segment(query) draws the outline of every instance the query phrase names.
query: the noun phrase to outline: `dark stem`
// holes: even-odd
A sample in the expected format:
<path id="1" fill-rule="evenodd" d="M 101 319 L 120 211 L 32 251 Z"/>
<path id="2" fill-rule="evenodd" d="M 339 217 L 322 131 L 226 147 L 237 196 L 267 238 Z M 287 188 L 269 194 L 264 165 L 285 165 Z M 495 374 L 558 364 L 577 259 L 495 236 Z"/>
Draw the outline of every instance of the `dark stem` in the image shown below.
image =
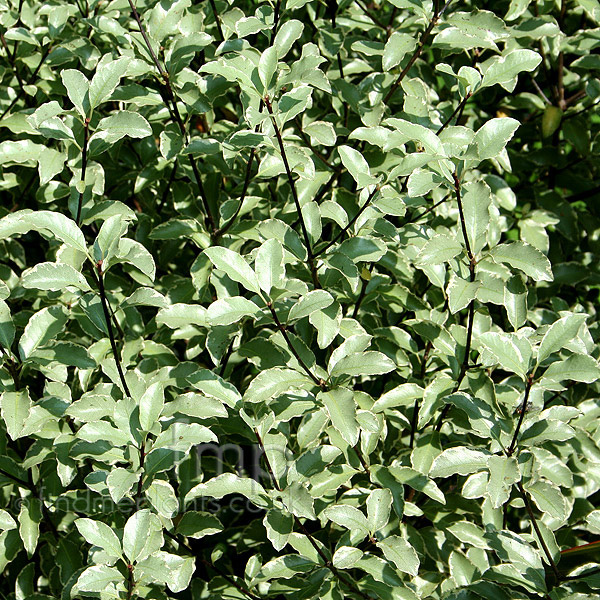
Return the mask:
<path id="1" fill-rule="evenodd" d="M 278 329 L 281 333 L 289 349 L 300 365 L 313 381 L 318 386 L 323 390 L 328 390 L 326 383 L 321 379 L 315 376 L 300 356 L 293 345 L 287 333 L 286 329 L 282 324 L 278 317 L 276 312 L 271 302 L 268 302 L 267 305 Z"/>
<path id="2" fill-rule="evenodd" d="M 427 28 L 423 31 L 416 49 L 406 65 L 384 98 L 382 103 L 388 104 L 396 90 L 422 52 L 423 48 L 431 33 L 441 17 L 452 1 L 453 0 L 448 0 L 439 11 L 436 10 Z"/>
<path id="3" fill-rule="evenodd" d="M 87 152 L 90 118 L 86 117 L 84 121 L 84 134 L 82 150 L 82 166 L 81 177 L 82 189 L 79 195 L 77 208 L 76 221 L 78 227 L 81 223 L 81 215 L 84 192 L 85 192 L 85 181 L 87 165 Z"/>
<path id="4" fill-rule="evenodd" d="M 520 408 L 520 412 L 518 422 L 510 445 L 507 451 L 507 456 L 512 456 L 516 449 L 518 438 L 519 433 L 523 422 L 527 407 L 530 392 L 533 382 L 533 378 L 532 374 L 528 374 L 523 400 Z"/>
<path id="5" fill-rule="evenodd" d="M 356 3 L 366 16 L 375 24 L 379 27 L 385 30 L 387 29 L 387 26 L 385 25 L 374 15 L 372 13 L 360 0 L 355 0 Z"/>
<path id="6" fill-rule="evenodd" d="M 252 600 L 260 600 L 260 597 L 256 595 L 251 592 L 245 587 L 239 584 L 231 577 L 216 565 L 200 557 L 200 560 L 206 567 L 214 569 L 221 576 L 232 585 L 240 592 Z M 170 532 L 165 531 L 169 537 L 171 536 Z"/>
<path id="7" fill-rule="evenodd" d="M 472 92 L 468 92 L 464 99 L 461 101 L 453 112 L 437 131 L 435 135 L 439 135 L 452 121 L 456 115 L 461 114 L 466 104 L 472 95 Z"/>
<path id="8" fill-rule="evenodd" d="M 363 301 L 366 295 L 366 290 L 369 284 L 369 280 L 361 277 L 361 288 L 354 307 L 352 314 L 352 318 L 356 319 L 358 312 Z M 372 270 L 373 266 L 372 263 L 369 268 L 369 272 Z"/>
<path id="9" fill-rule="evenodd" d="M 166 73 L 162 67 L 153 49 L 150 41 L 148 37 L 137 10 L 132 0 L 128 0 L 131 9 L 134 17 L 138 25 L 141 34 L 147 47 L 153 61 L 162 78 L 165 79 Z"/>
<path id="10" fill-rule="evenodd" d="M 223 377 L 230 358 L 232 354 L 233 350 L 234 340 L 232 340 L 227 350 L 225 355 L 222 360 L 221 363 L 219 370 L 219 377 Z"/>
<path id="11" fill-rule="evenodd" d="M 98 276 L 97 278 L 99 289 L 101 302 L 104 314 L 114 359 L 116 364 L 116 366 L 124 391 L 127 396 L 131 397 L 131 395 L 124 376 L 113 330 L 104 283 L 104 275 L 101 262 L 99 262 L 96 267 Z"/>
<path id="12" fill-rule="evenodd" d="M 225 39 L 223 33 L 220 22 L 217 9 L 216 7 L 215 0 L 210 0 L 210 2 L 212 10 L 215 20 L 217 29 L 221 43 Z"/>
<path id="13" fill-rule="evenodd" d="M 378 190 L 379 190 L 379 186 L 375 186 L 375 187 L 367 199 L 352 219 L 348 223 L 345 227 L 343 227 L 336 237 L 323 248 L 314 254 L 314 258 L 318 256 L 325 252 L 339 240 L 357 220 L 370 204 Z"/>
<path id="14" fill-rule="evenodd" d="M 277 32 L 279 22 L 281 6 L 281 0 L 276 0 L 276 2 L 274 12 L 274 20 L 273 29 L 272 27 L 273 37 Z"/>
<path id="15" fill-rule="evenodd" d="M 318 280 L 316 266 L 308 232 L 303 217 L 295 184 L 288 160 L 280 130 L 275 118 L 269 97 L 264 97 L 264 103 L 268 110 L 278 143 L 289 183 L 291 188 L 292 196 L 295 204 L 301 227 L 307 252 L 309 265 L 314 285 L 318 288 L 321 287 Z"/>
<path id="16" fill-rule="evenodd" d="M 162 193 L 161 200 L 157 208 L 157 212 L 159 213 L 161 212 L 171 190 L 171 187 L 175 178 L 176 173 L 178 164 L 176 159 L 175 161 L 167 182 L 164 188 Z"/>
<path id="17" fill-rule="evenodd" d="M 530 500 L 520 480 L 517 484 L 519 492 L 524 503 L 532 524 L 544 553 L 557 580 L 557 581 L 561 581 L 562 578 L 555 562 L 545 542 L 538 525 L 537 520 L 533 512 Z"/>

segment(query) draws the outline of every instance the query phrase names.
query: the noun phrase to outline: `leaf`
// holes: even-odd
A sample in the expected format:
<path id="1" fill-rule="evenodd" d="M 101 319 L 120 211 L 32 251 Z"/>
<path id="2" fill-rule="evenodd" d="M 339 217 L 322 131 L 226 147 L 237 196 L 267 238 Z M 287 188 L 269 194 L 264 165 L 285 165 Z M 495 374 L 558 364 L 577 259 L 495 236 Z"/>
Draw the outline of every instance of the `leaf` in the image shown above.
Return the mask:
<path id="1" fill-rule="evenodd" d="M 483 160 L 497 157 L 504 149 L 506 145 L 512 138 L 514 134 L 520 125 L 518 120 L 508 117 L 496 118 L 487 121 L 476 133 L 474 139 L 477 149 L 479 159 Z"/>
<path id="2" fill-rule="evenodd" d="M 515 330 L 519 329 L 527 320 L 527 289 L 520 275 L 515 275 L 506 282 L 504 289 L 504 306 L 507 312 L 507 315 L 511 324 Z"/>
<path id="3" fill-rule="evenodd" d="M 88 543 L 101 548 L 111 557 L 119 558 L 122 554 L 121 545 L 117 536 L 111 528 L 106 524 L 100 521 L 87 518 L 80 518 L 75 521 L 76 528 Z"/>
<path id="4" fill-rule="evenodd" d="M 391 510 L 392 498 L 392 492 L 388 489 L 374 489 L 369 495 L 366 502 L 367 508 L 368 521 L 371 535 L 383 528 L 388 524 Z"/>
<path id="5" fill-rule="evenodd" d="M 450 312 L 453 314 L 465 308 L 473 301 L 480 286 L 481 282 L 476 281 L 472 282 L 465 280 L 455 274 L 457 273 L 452 273 L 447 289 L 448 301 Z"/>
<path id="6" fill-rule="evenodd" d="M 165 552 L 159 551 L 148 557 L 138 564 L 138 569 L 147 576 L 155 580 L 165 583 L 172 592 L 177 593 L 186 590 L 189 586 L 195 567 L 195 561 L 194 557 L 183 557 Z"/>
<path id="7" fill-rule="evenodd" d="M 519 48 L 512 50 L 502 57 L 495 57 L 484 73 L 482 83 L 482 87 L 489 87 L 496 84 L 499 84 L 510 93 L 515 89 L 518 74 L 524 71 L 533 71 L 540 63 L 542 59 L 541 56 L 532 50 Z"/>
<path id="8" fill-rule="evenodd" d="M 91 592 L 106 592 L 111 590 L 111 584 L 124 581 L 124 577 L 117 568 L 104 565 L 97 565 L 86 568 L 79 576 L 75 585 L 76 590 Z"/>
<path id="9" fill-rule="evenodd" d="M 256 506 L 263 507 L 267 505 L 266 500 L 267 494 L 259 482 L 249 478 L 243 478 L 231 473 L 225 473 L 195 486 L 186 494 L 185 499 L 186 504 L 194 500 L 205 496 L 220 499 L 229 494 L 241 494 L 253 502 Z"/>
<path id="10" fill-rule="evenodd" d="M 274 399 L 287 392 L 300 389 L 311 389 L 315 384 L 307 375 L 291 369 L 271 368 L 262 371 L 252 380 L 244 395 L 244 400 L 253 403 L 259 403 Z"/>
<path id="11" fill-rule="evenodd" d="M 30 212 L 22 212 L 18 217 L 20 222 L 24 224 L 26 228 L 23 233 L 30 230 L 37 231 L 46 234 L 59 240 L 71 247 L 87 255 L 87 247 L 84 236 L 81 230 L 74 221 L 60 213 L 49 211 L 32 211 Z"/>
<path id="12" fill-rule="evenodd" d="M 72 103 L 83 118 L 89 116 L 90 111 L 89 94 L 89 82 L 83 73 L 75 69 L 66 69 L 61 72 L 61 79 L 67 91 L 67 94 Z"/>
<path id="13" fill-rule="evenodd" d="M 285 274 L 283 247 L 281 243 L 276 239 L 272 239 L 266 240 L 258 250 L 255 261 L 255 269 L 258 282 L 261 288 L 266 294 L 270 294 L 272 287 L 281 287 Z"/>
<path id="14" fill-rule="evenodd" d="M 113 502 L 118 503 L 131 489 L 139 480 L 139 475 L 120 467 L 111 470 L 106 479 L 109 492 Z"/>
<path id="15" fill-rule="evenodd" d="M 158 517 L 147 509 L 143 509 L 138 511 L 129 518 L 124 527 L 122 547 L 126 557 L 132 562 L 139 562 L 161 548 L 163 541 L 162 526 Z"/>
<path id="16" fill-rule="evenodd" d="M 194 511 L 187 511 L 182 517 L 177 526 L 177 532 L 182 535 L 196 539 L 200 539 L 208 535 L 213 535 L 223 531 L 223 525 L 216 516 L 210 513 Z"/>
<path id="17" fill-rule="evenodd" d="M 429 475 L 431 477 L 441 477 L 445 478 L 457 474 L 466 475 L 480 471 L 486 468 L 488 459 L 490 455 L 487 451 L 472 449 L 462 446 L 445 449 L 433 462 Z"/>
<path id="18" fill-rule="evenodd" d="M 574 354 L 570 356 L 565 360 L 552 363 L 544 373 L 543 380 L 563 381 L 568 380 L 588 383 L 592 383 L 600 378 L 600 366 L 596 360 L 591 356 Z"/>
<path id="19" fill-rule="evenodd" d="M 212 326 L 229 325 L 234 323 L 247 316 L 256 316 L 260 311 L 259 307 L 251 301 L 241 296 L 234 296 L 232 297 L 219 299 L 211 304 L 206 312 L 207 320 Z"/>
<path id="20" fill-rule="evenodd" d="M 379 375 L 387 373 L 396 369 L 396 366 L 390 358 L 381 352 L 371 351 L 359 352 L 350 354 L 342 358 L 336 363 L 331 372 L 331 376 L 347 375 L 354 377 L 365 375 Z"/>
<path id="21" fill-rule="evenodd" d="M 299 39 L 302 34 L 304 27 L 303 23 L 295 19 L 290 19 L 283 23 L 277 32 L 273 44 L 277 50 L 278 59 L 284 58 L 295 42 Z"/>
<path id="22" fill-rule="evenodd" d="M 156 321 L 159 326 L 163 324 L 172 329 L 177 329 L 191 324 L 203 327 L 207 326 L 207 319 L 206 315 L 207 311 L 204 307 L 198 304 L 188 304 L 178 303 L 160 309 L 156 316 Z"/>
<path id="23" fill-rule="evenodd" d="M 91 291 L 91 288 L 83 275 L 72 267 L 66 264 L 46 262 L 47 263 L 40 263 L 33 267 L 25 271 L 22 275 L 22 284 L 24 288 L 56 291 L 60 291 L 67 287 L 74 287 L 83 291 Z"/>
<path id="24" fill-rule="evenodd" d="M 358 441 L 359 435 L 359 427 L 356 418 L 356 404 L 352 390 L 342 388 L 338 388 L 327 392 L 320 392 L 317 397 L 322 401 L 335 428 L 350 446 L 355 446 Z"/>
<path id="25" fill-rule="evenodd" d="M 288 317 L 288 321 L 300 319 L 310 315 L 315 311 L 324 309 L 330 306 L 334 301 L 333 296 L 324 290 L 311 290 L 304 295 L 291 307 Z"/>
<path id="26" fill-rule="evenodd" d="M 98 67 L 89 85 L 89 102 L 92 110 L 110 98 L 112 94 L 129 68 L 130 59 L 125 57 L 109 62 L 105 62 Z"/>
<path id="27" fill-rule="evenodd" d="M 363 513 L 353 506 L 342 504 L 330 506 L 323 511 L 323 516 L 340 526 L 345 528 L 364 537 L 368 534 L 369 528 L 367 519 Z"/>
<path id="28" fill-rule="evenodd" d="M 406 54 L 413 51 L 416 45 L 416 41 L 414 37 L 406 33 L 401 33 L 396 31 L 392 33 L 385 45 L 382 61 L 382 66 L 384 71 L 389 71 L 401 63 Z"/>
<path id="29" fill-rule="evenodd" d="M 42 512 L 41 501 L 37 498 L 30 496 L 21 503 L 20 510 L 18 517 L 19 529 L 19 533 L 25 549 L 30 559 L 34 553 L 38 544 L 40 523 L 42 519 Z"/>
<path id="30" fill-rule="evenodd" d="M 258 72 L 260 80 L 264 87 L 264 91 L 266 92 L 270 89 L 273 77 L 277 71 L 278 51 L 276 46 L 269 46 L 261 55 L 258 65 Z"/>
<path id="31" fill-rule="evenodd" d="M 164 404 L 164 386 L 162 382 L 157 382 L 150 385 L 140 398 L 139 405 L 139 415 L 140 423 L 144 431 L 148 432 L 158 420 L 161 414 Z"/>
<path id="32" fill-rule="evenodd" d="M 4 348 L 10 349 L 14 340 L 15 334 L 15 328 L 8 305 L 0 298 L 0 345 Z"/>
<path id="33" fill-rule="evenodd" d="M 260 288 L 256 274 L 241 255 L 227 248 L 219 247 L 212 247 L 204 251 L 215 267 L 223 271 L 233 280 L 243 285 L 246 289 L 254 292 L 260 295 Z"/>
<path id="34" fill-rule="evenodd" d="M 275 549 L 279 552 L 287 545 L 289 538 L 293 530 L 294 522 L 292 515 L 277 509 L 270 509 L 265 515 L 263 519 L 263 523 L 265 527 L 267 536 Z"/>
<path id="35" fill-rule="evenodd" d="M 587 320 L 587 315 L 579 313 L 572 313 L 562 317 L 553 323 L 546 332 L 538 349 L 538 355 L 537 362 L 541 363 L 553 353 L 559 351 L 569 343 L 577 334 L 582 324 Z"/>
<path id="36" fill-rule="evenodd" d="M 519 481 L 521 477 L 516 459 L 512 457 L 497 456 L 489 456 L 487 465 L 490 473 L 487 489 L 487 496 L 490 498 L 493 508 L 501 508 L 509 499 L 513 484 Z"/>
<path id="37" fill-rule="evenodd" d="M 22 360 L 27 359 L 36 349 L 57 336 L 62 331 L 67 320 L 67 318 L 61 307 L 57 306 L 52 306 L 44 308 L 32 316 L 27 324 L 23 333 L 19 341 L 19 353 Z"/>
<path id="38" fill-rule="evenodd" d="M 343 145 L 338 148 L 338 150 L 342 163 L 356 182 L 360 190 L 361 189 L 370 185 L 377 183 L 377 179 L 370 174 L 369 165 L 362 155 L 362 154 L 349 146 Z"/>
<path id="39" fill-rule="evenodd" d="M 553 277 L 550 262 L 539 250 L 525 243 L 516 241 L 511 243 L 498 245 L 491 251 L 490 255 L 496 263 L 507 263 L 512 267 L 520 270 L 533 279 L 537 281 L 552 281 Z"/>
<path id="40" fill-rule="evenodd" d="M 13 391 L 4 391 L 0 396 L 0 405 L 2 417 L 6 426 L 7 433 L 13 441 L 18 438 L 30 413 L 31 405 L 32 405 L 28 389 Z"/>
<path id="41" fill-rule="evenodd" d="M 133 138 L 143 138 L 152 135 L 152 128 L 146 119 L 138 113 L 130 111 L 122 110 L 100 120 L 95 134 L 90 139 L 90 143 L 98 137 L 111 145 L 126 136 Z"/>
<path id="42" fill-rule="evenodd" d="M 445 234 L 436 234 L 425 243 L 416 259 L 416 264 L 421 265 L 440 264 L 450 260 L 462 252 L 463 246 L 457 239 Z"/>
<path id="43" fill-rule="evenodd" d="M 388 560 L 395 564 L 396 568 L 401 571 L 417 577 L 420 562 L 416 552 L 406 539 L 394 535 L 388 537 L 381 541 L 377 542 L 377 547 L 381 549 Z"/>
<path id="44" fill-rule="evenodd" d="M 517 338 L 504 334 L 489 332 L 479 335 L 479 340 L 484 347 L 493 355 L 503 369 L 517 374 L 524 378 L 528 371 L 529 367 L 529 363 L 532 353 L 531 346 L 527 339 L 522 339 L 518 346 L 516 342 Z"/>

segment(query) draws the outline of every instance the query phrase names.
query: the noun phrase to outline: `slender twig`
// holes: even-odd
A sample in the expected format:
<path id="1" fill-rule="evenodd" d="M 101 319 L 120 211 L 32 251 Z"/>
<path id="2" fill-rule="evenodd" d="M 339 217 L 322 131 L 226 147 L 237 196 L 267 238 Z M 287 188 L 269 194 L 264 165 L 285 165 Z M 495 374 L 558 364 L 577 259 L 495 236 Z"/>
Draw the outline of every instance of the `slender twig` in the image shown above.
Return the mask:
<path id="1" fill-rule="evenodd" d="M 177 99 L 172 88 L 168 72 L 164 69 L 155 53 L 142 22 L 139 14 L 132 0 L 128 0 L 134 18 L 138 25 L 141 34 L 152 59 L 158 71 L 162 81 L 160 91 L 161 96 L 171 115 L 178 126 L 185 142 L 189 142 L 189 137 L 177 106 Z M 209 228 L 214 235 L 216 228 L 216 224 L 211 211 L 210 206 L 196 163 L 191 154 L 188 154 L 188 159 L 193 172 L 202 202 L 206 218 Z"/>
<path id="2" fill-rule="evenodd" d="M 314 254 L 314 257 L 317 257 L 325 252 L 339 240 L 354 224 L 361 215 L 371 203 L 376 193 L 381 188 L 377 185 L 370 194 L 367 199 L 346 226 L 342 228 L 335 238 L 331 241 L 323 248 Z"/>
<path id="3" fill-rule="evenodd" d="M 278 143 L 290 187 L 301 227 L 307 252 L 308 262 L 312 277 L 315 287 L 320 288 L 315 261 L 315 256 L 312 249 L 310 240 L 302 212 L 295 183 L 288 161 L 282 136 L 273 111 L 272 105 L 269 98 L 265 97 L 263 100 L 271 118 L 272 123 Z"/>
<path id="4" fill-rule="evenodd" d="M 104 283 L 104 273 L 102 269 L 102 262 L 98 261 L 96 265 L 97 274 L 97 278 L 99 289 L 101 302 L 104 314 L 113 355 L 124 392 L 127 396 L 132 397 L 128 387 L 121 364 L 120 358 L 112 325 Z"/>
<path id="5" fill-rule="evenodd" d="M 170 192 L 177 170 L 178 164 L 177 160 L 175 160 L 170 174 L 162 193 L 161 200 L 157 208 L 157 212 L 160 213 L 162 210 Z"/>
<path id="6" fill-rule="evenodd" d="M 573 202 L 583 200 L 600 193 L 600 184 L 590 189 L 568 196 L 564 199 L 568 202 Z"/>
<path id="7" fill-rule="evenodd" d="M 452 196 L 449 194 L 443 198 L 439 201 L 428 208 L 423 212 L 418 215 L 414 216 L 410 219 L 403 222 L 402 227 L 403 227 L 409 224 L 417 222 L 431 212 L 436 208 L 448 200 Z"/>
<path id="8" fill-rule="evenodd" d="M 386 30 L 387 26 L 380 21 L 360 0 L 355 0 L 356 3 L 363 12 L 374 24 L 383 29 Z"/>
<path id="9" fill-rule="evenodd" d="M 219 370 L 219 377 L 223 377 L 230 358 L 232 354 L 233 350 L 234 342 L 236 340 L 232 340 L 226 352 L 226 353 L 221 362 Z"/>
<path id="10" fill-rule="evenodd" d="M 317 386 L 324 390 L 327 390 L 327 386 L 324 380 L 320 379 L 315 375 L 313 373 L 300 356 L 296 350 L 292 342 L 287 333 L 286 329 L 282 324 L 271 302 L 268 302 L 267 305 L 278 329 L 281 333 L 289 349 L 303 369 L 309 376 Z"/>
<path id="11" fill-rule="evenodd" d="M 552 103 L 547 97 L 535 79 L 531 74 L 530 76 L 531 80 L 538 93 L 548 105 L 551 105 Z"/>
<path id="12" fill-rule="evenodd" d="M 352 318 L 356 319 L 361 305 L 366 295 L 366 291 L 369 283 L 369 279 L 365 278 L 361 278 L 361 288 L 354 307 L 352 314 Z M 369 273 L 373 268 L 373 263 L 368 267 Z"/>
<path id="13" fill-rule="evenodd" d="M 472 92 L 468 92 L 466 95 L 453 112 L 437 131 L 435 135 L 438 135 L 448 126 L 455 116 L 462 112 L 466 104 L 472 95 Z"/>
<path id="14" fill-rule="evenodd" d="M 219 41 L 224 41 L 224 35 L 221 26 L 215 2 L 215 0 L 210 0 L 210 2 L 212 10 L 215 20 L 217 29 L 219 36 Z"/>
<path id="15" fill-rule="evenodd" d="M 338 570 L 316 542 L 312 535 L 296 515 L 290 512 L 296 525 L 300 528 L 319 556 L 323 560 L 324 564 L 339 581 L 343 583 L 355 593 L 359 595 L 366 600 L 371 600 L 369 595 L 357 588 L 356 584 L 345 576 Z M 258 442 L 262 454 L 264 458 L 265 464 L 273 486 L 280 493 L 282 489 L 274 474 L 267 455 L 260 435 L 257 429 L 254 429 L 254 433 Z"/>
<path id="16" fill-rule="evenodd" d="M 276 0 L 276 2 L 274 12 L 274 22 L 272 30 L 274 36 L 277 32 L 279 21 L 281 9 L 281 0 Z"/>
<path id="17" fill-rule="evenodd" d="M 315 149 L 310 140 L 310 139 L 303 130 L 301 120 L 297 117 L 293 120 L 298 129 L 300 135 L 307 146 L 315 155 L 318 158 L 329 168 L 336 171 L 340 168 L 332 165 L 326 157 L 325 157 Z"/>
<path id="18" fill-rule="evenodd" d="M 371 473 L 368 465 L 360 450 L 358 442 L 354 448 L 353 448 L 356 453 L 363 468 L 366 474 L 370 477 L 371 477 Z"/>
<path id="19" fill-rule="evenodd" d="M 453 0 L 448 0 L 441 9 L 435 11 L 427 28 L 423 32 L 418 43 L 417 47 L 410 58 L 408 62 L 384 98 L 382 103 L 388 104 L 393 95 L 415 62 L 419 57 L 432 31 L 438 22 L 440 18 L 446 10 L 452 1 Z"/>
<path id="20" fill-rule="evenodd" d="M 87 156 L 89 133 L 90 118 L 87 116 L 84 120 L 84 133 L 82 149 L 82 160 L 81 179 L 80 179 L 82 188 L 79 195 L 77 208 L 76 219 L 77 226 L 81 224 L 81 215 L 83 200 L 85 189 L 85 183 L 87 164 Z"/>
<path id="21" fill-rule="evenodd" d="M 35 80 L 40 69 L 42 65 L 45 61 L 52 48 L 52 44 L 49 44 L 42 54 L 40 61 L 29 79 L 27 85 L 31 85 Z M 11 102 L 8 107 L 4 110 L 0 116 L 1 121 L 10 111 L 21 98 L 25 92 L 23 90 L 19 90 L 19 92 Z"/>
<path id="22" fill-rule="evenodd" d="M 21 365 L 16 362 L 11 356 L 7 350 L 5 350 L 0 344 L 0 351 L 6 356 L 5 361 L 5 365 L 11 376 L 15 390 L 16 391 L 20 390 L 20 373 Z"/>
<path id="23" fill-rule="evenodd" d="M 537 520 L 535 516 L 528 496 L 520 480 L 517 484 L 519 492 L 524 503 L 534 529 L 538 538 L 539 543 L 542 548 L 550 566 L 558 582 L 561 580 L 561 576 L 556 564 L 548 547 L 546 544 L 538 525 Z"/>
<path id="24" fill-rule="evenodd" d="M 4 476 L 10 479 L 17 485 L 32 492 L 35 492 L 35 486 L 32 486 L 27 482 L 13 475 L 9 472 L 1 468 L 0 469 L 0 475 Z"/>
<path id="25" fill-rule="evenodd" d="M 520 409 L 518 422 L 510 445 L 506 453 L 510 457 L 515 451 L 517 446 L 518 438 L 521 426 L 523 422 L 525 414 L 527 411 L 527 405 L 531 388 L 533 383 L 533 375 L 529 374 L 527 378 L 523 399 Z"/>
<path id="26" fill-rule="evenodd" d="M 221 576 L 232 585 L 240 592 L 252 600 L 261 600 L 260 597 L 249 591 L 246 587 L 239 584 L 235 580 L 216 565 L 206 560 L 207 559 L 200 558 L 200 562 L 201 562 L 207 567 L 214 569 Z M 165 533 L 170 534 L 166 530 Z"/>
<path id="27" fill-rule="evenodd" d="M 453 176 L 458 207 L 460 223 L 469 263 L 470 282 L 474 282 L 476 275 L 475 269 L 476 261 L 470 243 L 467 232 L 461 194 L 461 185 L 456 171 Z M 468 306 L 467 335 L 463 359 L 457 379 L 453 389 L 452 393 L 456 393 L 459 389 L 469 368 L 469 361 L 471 348 L 474 323 L 474 316 L 475 300 L 473 297 Z M 435 428 L 439 432 L 452 405 L 447 403 L 440 415 Z"/>

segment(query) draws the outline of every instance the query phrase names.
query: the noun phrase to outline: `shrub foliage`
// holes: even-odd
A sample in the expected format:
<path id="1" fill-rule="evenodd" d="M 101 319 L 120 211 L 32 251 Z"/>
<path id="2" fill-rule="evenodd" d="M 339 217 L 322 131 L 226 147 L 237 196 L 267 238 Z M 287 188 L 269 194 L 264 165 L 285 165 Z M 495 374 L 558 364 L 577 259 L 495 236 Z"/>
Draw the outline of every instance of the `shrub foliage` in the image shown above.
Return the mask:
<path id="1" fill-rule="evenodd" d="M 598 597 L 600 512 L 600 422 L 597 303 L 599 278 L 598 129 L 600 3 L 596 0 L 518 0 L 491 2 L 423 0 L 207 0 L 0 0 L 0 161 L 1 169 L 0 258 L 0 561 L 2 598 L 27 599 L 240 598 L 449 600 L 550 598 L 560 600 Z"/>

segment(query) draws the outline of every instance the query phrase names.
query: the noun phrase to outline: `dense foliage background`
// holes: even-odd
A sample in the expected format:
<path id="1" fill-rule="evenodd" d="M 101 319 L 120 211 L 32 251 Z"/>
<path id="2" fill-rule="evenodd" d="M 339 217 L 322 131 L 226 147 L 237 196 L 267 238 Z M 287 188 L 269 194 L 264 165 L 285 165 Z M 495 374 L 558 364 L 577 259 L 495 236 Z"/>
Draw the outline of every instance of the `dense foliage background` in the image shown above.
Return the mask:
<path id="1" fill-rule="evenodd" d="M 0 362 L 0 562 L 2 598 L 271 598 L 497 600 L 599 598 L 600 402 L 598 398 L 599 177 L 600 3 L 596 0 L 470 2 L 461 0 L 275 0 L 159 0 L 0 0 Z"/>

